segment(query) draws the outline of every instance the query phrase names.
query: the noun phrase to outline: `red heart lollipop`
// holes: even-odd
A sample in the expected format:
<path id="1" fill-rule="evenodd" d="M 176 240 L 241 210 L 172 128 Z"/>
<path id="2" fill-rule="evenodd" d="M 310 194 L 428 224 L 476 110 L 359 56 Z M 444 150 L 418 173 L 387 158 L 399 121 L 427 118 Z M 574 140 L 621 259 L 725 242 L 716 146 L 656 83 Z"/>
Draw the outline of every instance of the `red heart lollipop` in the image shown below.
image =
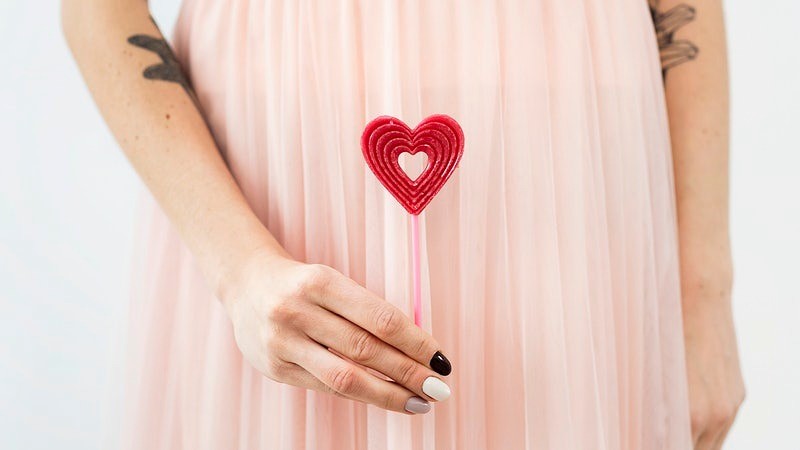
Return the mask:
<path id="1" fill-rule="evenodd" d="M 426 207 L 443 186 L 456 168 L 463 153 L 464 145 L 464 135 L 460 126 L 452 117 L 442 114 L 435 114 L 423 119 L 413 131 L 402 120 L 389 116 L 380 116 L 372 120 L 365 128 L 361 138 L 362 151 L 369 167 L 384 186 L 410 214 L 417 215 Z M 420 151 L 427 155 L 427 166 L 417 178 L 412 180 L 400 166 L 398 160 L 399 156 L 406 152 L 413 155 Z"/>

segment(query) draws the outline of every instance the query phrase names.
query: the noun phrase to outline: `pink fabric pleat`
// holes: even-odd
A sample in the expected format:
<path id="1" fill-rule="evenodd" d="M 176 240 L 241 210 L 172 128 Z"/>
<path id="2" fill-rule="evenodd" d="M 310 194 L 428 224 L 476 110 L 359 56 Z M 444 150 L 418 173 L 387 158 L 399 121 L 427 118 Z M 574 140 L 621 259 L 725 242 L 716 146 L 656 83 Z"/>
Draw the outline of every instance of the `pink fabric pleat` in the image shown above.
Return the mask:
<path id="1" fill-rule="evenodd" d="M 423 326 L 437 338 L 455 368 L 448 380 L 454 395 L 426 415 L 410 417 L 273 382 L 252 369 L 238 352 L 229 321 L 164 215 L 149 197 L 140 232 L 142 242 L 131 308 L 130 362 L 124 447 L 139 449 L 402 450 L 469 449 L 637 450 L 690 448 L 671 156 L 659 57 L 646 1 L 639 0 L 185 0 L 173 44 L 191 78 L 225 158 L 256 214 L 296 259 L 333 266 L 413 315 L 409 216 L 368 171 L 358 145 L 363 126 L 378 114 L 394 115 L 412 126 L 431 113 L 446 113 L 460 122 L 465 134 L 465 153 L 457 172 L 420 217 Z"/>

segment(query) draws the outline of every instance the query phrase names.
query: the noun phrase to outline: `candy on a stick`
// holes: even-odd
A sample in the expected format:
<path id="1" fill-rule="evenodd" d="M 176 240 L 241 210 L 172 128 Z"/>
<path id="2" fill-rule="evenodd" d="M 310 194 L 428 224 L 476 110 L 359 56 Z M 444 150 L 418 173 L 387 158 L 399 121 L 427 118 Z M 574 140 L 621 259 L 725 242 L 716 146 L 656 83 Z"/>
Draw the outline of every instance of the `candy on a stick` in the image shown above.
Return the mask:
<path id="1" fill-rule="evenodd" d="M 421 300 L 419 234 L 418 216 L 441 189 L 457 167 L 463 153 L 464 145 L 464 136 L 461 127 L 452 117 L 442 114 L 434 114 L 425 118 L 412 130 L 402 120 L 386 115 L 377 117 L 366 125 L 361 138 L 362 151 L 367 164 L 381 183 L 411 215 L 412 237 L 412 258 L 414 309 L 414 320 L 417 325 L 421 325 Z M 404 153 L 416 154 L 423 152 L 427 157 L 426 167 L 417 178 L 413 179 L 399 165 L 399 156 Z"/>

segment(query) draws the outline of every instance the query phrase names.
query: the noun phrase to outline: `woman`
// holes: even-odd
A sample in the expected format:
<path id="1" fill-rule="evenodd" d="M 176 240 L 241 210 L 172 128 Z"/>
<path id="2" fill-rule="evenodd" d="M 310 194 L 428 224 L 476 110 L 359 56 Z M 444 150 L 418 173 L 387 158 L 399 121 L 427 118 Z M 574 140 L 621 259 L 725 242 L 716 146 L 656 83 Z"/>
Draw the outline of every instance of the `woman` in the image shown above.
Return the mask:
<path id="1" fill-rule="evenodd" d="M 185 0 L 174 40 L 176 58 L 150 18 L 145 0 L 64 0 L 64 29 L 91 92 L 123 149 L 153 195 L 143 222 L 140 271 L 131 310 L 132 336 L 126 446 L 130 448 L 243 449 L 719 449 L 743 396 L 730 308 L 731 267 L 727 219 L 727 76 L 720 0 L 666 1 L 644 4 L 644 0 L 386 1 Z M 367 170 L 359 150 L 360 131 L 375 115 L 392 114 L 412 126 L 434 112 L 452 115 L 463 127 L 467 146 L 458 171 L 422 216 L 424 321 L 419 329 L 410 320 L 407 216 Z M 421 169 L 419 161 L 403 161 L 407 170 Z"/>

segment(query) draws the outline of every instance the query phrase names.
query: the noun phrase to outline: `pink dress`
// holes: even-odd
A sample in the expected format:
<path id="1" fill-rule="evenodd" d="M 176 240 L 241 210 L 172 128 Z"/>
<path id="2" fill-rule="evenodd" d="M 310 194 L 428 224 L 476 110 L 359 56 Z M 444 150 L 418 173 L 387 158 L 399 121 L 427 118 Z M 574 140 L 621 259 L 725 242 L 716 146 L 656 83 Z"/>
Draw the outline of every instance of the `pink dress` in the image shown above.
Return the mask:
<path id="1" fill-rule="evenodd" d="M 408 215 L 367 170 L 358 144 L 365 123 L 381 114 L 397 116 L 412 126 L 431 113 L 452 115 L 463 127 L 466 145 L 459 169 L 421 216 L 424 327 L 437 338 L 454 367 L 448 379 L 454 395 L 425 415 L 407 416 L 273 382 L 252 369 L 237 350 L 229 320 L 196 269 L 191 256 L 157 206 L 148 200 L 131 314 L 130 359 L 125 445 L 137 449 L 414 450 L 453 449 L 643 450 L 691 448 L 681 315 L 673 173 L 658 49 L 646 0 L 185 0 L 173 44 L 191 78 L 225 158 L 255 212 L 296 259 L 330 265 L 412 314 Z"/>

